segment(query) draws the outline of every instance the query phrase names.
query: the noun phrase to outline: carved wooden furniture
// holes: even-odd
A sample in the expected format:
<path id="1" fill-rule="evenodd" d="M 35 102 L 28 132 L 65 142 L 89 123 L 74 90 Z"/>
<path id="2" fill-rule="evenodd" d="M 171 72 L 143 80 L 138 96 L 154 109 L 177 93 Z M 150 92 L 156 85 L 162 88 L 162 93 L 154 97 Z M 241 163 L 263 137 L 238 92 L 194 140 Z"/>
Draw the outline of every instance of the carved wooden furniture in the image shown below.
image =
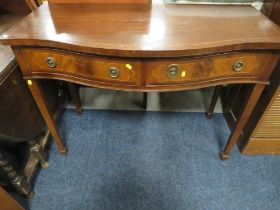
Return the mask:
<path id="1" fill-rule="evenodd" d="M 228 158 L 233 147 L 241 133 L 263 90 L 266 86 L 279 58 L 280 40 L 280 30 L 277 26 L 255 9 L 249 6 L 165 5 L 161 4 L 143 5 L 119 4 L 120 5 L 90 4 L 45 4 L 3 35 L 1 39 L 1 43 L 11 45 L 34 98 L 51 132 L 60 153 L 66 155 L 67 149 L 58 131 L 48 105 L 48 99 L 41 86 L 42 79 L 48 79 L 63 80 L 94 87 L 131 91 L 170 91 L 185 90 L 227 84 L 251 84 L 248 100 L 221 156 L 222 160 Z"/>
<path id="2" fill-rule="evenodd" d="M 47 141 L 48 131 L 46 134 L 45 124 L 28 89 L 27 84 L 23 81 L 21 72 L 17 64 L 14 59 L 13 54 L 11 54 L 12 61 L 3 69 L 0 70 L 0 96 L 1 100 L 0 109 L 0 148 L 1 146 L 0 155 L 0 168 L 4 174 L 8 177 L 11 183 L 16 189 L 20 193 L 24 195 L 31 195 L 31 187 L 29 183 L 35 171 L 36 166 L 39 161 L 43 167 L 47 167 L 46 157 L 43 149 Z M 20 160 L 20 165 L 24 165 L 23 170 L 13 167 L 13 162 L 10 162 L 6 156 L 4 148 L 6 144 L 15 144 L 22 142 L 26 142 L 29 141 L 30 152 L 26 162 Z M 66 98 L 66 94 L 62 92 L 57 83 L 45 81 L 44 88 L 45 86 L 52 112 L 54 113 L 61 109 Z M 9 51 L 0 51 L 0 57 L 3 58 L 2 53 L 7 57 Z M 60 97 L 57 96 L 59 92 Z"/>
<path id="3" fill-rule="evenodd" d="M 11 142 L 22 142 L 38 138 L 44 130 L 44 124 L 40 114 L 36 107 L 25 84 L 22 80 L 22 76 L 14 59 L 0 74 L 0 95 L 1 99 L 0 112 L 0 148 L 1 146 L 0 155 L 0 169 L 5 176 L 15 188 L 18 192 L 24 195 L 32 195 L 31 187 L 29 181 L 20 173 L 18 168 L 14 168 L 3 152 L 5 152 L 4 145 Z M 45 159 L 41 159 L 41 163 L 45 164 Z"/>
<path id="4" fill-rule="evenodd" d="M 33 194 L 30 182 L 35 172 L 39 161 L 44 168 L 48 165 L 44 151 L 49 133 L 46 128 L 44 121 L 26 84 L 22 79 L 22 75 L 11 48 L 7 46 L 0 45 L 0 96 L 1 100 L 0 107 L 0 171 L 1 171 L 0 184 L 7 186 L 7 180 L 21 194 L 31 197 Z M 32 1 L 28 1 L 28 5 L 24 0 L 17 0 L 13 1 L 0 1 L 0 18 L 1 22 L 0 29 L 0 35 L 31 11 L 30 5 Z M 56 113 L 60 112 L 66 99 L 66 95 L 60 87 L 59 82 L 51 81 L 44 81 L 44 87 L 49 100 L 52 113 Z M 21 147 L 22 142 L 27 142 L 30 147 Z M 17 157 L 11 159 L 10 156 Z M 60 96 L 57 95 L 59 91 Z"/>

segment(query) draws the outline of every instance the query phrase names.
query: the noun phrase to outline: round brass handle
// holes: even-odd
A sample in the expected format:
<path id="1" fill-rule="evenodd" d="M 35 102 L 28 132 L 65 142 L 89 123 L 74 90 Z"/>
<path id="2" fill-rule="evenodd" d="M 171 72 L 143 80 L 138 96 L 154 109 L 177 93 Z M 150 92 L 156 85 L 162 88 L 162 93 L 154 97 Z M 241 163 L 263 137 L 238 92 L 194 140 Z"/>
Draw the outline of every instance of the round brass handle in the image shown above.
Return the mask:
<path id="1" fill-rule="evenodd" d="M 112 78 L 118 78 L 120 74 L 119 69 L 115 67 L 110 67 L 108 73 L 109 71 L 109 76 Z"/>
<path id="2" fill-rule="evenodd" d="M 168 68 L 167 73 L 167 77 L 170 79 L 177 78 L 179 73 L 179 69 L 177 64 L 171 64 Z"/>
<path id="3" fill-rule="evenodd" d="M 46 60 L 48 67 L 53 68 L 57 67 L 56 66 L 56 62 L 54 58 L 52 57 L 48 57 Z"/>
<path id="4" fill-rule="evenodd" d="M 240 61 L 236 61 L 233 65 L 233 70 L 237 72 L 241 71 L 244 67 L 245 65 L 245 63 L 243 61 L 239 60 Z"/>

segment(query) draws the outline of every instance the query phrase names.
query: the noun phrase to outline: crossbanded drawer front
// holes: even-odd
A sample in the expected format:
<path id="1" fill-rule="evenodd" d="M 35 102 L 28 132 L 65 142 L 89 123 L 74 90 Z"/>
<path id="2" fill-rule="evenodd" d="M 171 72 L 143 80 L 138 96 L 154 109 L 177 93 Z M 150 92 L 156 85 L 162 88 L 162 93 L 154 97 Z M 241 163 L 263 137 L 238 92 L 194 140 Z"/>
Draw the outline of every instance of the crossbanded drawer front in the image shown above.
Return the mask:
<path id="1" fill-rule="evenodd" d="M 195 59 L 166 60 L 164 61 L 159 60 L 147 62 L 147 83 L 151 85 L 162 84 L 162 85 L 175 84 L 183 84 L 188 82 L 192 82 L 212 80 L 223 78 L 227 78 L 250 77 L 256 78 L 260 77 L 262 68 L 264 64 L 268 54 L 246 53 L 235 53 L 237 54 L 220 55 L 218 56 Z"/>
<path id="2" fill-rule="evenodd" d="M 39 73 L 62 74 L 82 78 L 94 81 L 106 82 L 111 83 L 117 84 L 140 85 L 141 81 L 141 61 L 119 59 L 105 58 L 86 55 L 65 52 L 63 51 L 44 49 L 24 49 L 24 53 L 25 53 L 31 68 L 32 73 Z"/>

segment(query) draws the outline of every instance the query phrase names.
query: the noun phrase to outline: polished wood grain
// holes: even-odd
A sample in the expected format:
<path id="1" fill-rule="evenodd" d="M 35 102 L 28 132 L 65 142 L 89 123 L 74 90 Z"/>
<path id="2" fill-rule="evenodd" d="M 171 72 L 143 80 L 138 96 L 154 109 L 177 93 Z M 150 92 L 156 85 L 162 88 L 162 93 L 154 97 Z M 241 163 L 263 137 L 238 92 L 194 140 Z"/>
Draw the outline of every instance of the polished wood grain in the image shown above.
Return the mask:
<path id="1" fill-rule="evenodd" d="M 55 50 L 27 48 L 23 50 L 30 67 L 30 71 L 23 72 L 26 77 L 39 76 L 52 78 L 53 76 L 63 78 L 67 81 L 67 78 L 77 78 L 85 80 L 85 82 L 90 81 L 97 84 L 103 85 L 107 83 L 107 87 L 112 88 L 109 83 L 116 84 L 121 84 L 139 86 L 142 84 L 143 87 L 134 87 L 138 90 L 151 88 L 149 86 L 158 85 L 158 89 L 163 85 L 178 85 L 180 86 L 198 82 L 202 83 L 213 82 L 211 83 L 227 80 L 227 81 L 234 80 L 234 83 L 246 82 L 246 80 L 257 80 L 261 83 L 267 80 L 258 79 L 262 77 L 262 67 L 267 57 L 266 53 L 258 54 L 254 54 L 242 53 L 211 57 L 199 59 L 161 60 L 150 61 L 130 59 L 119 59 L 105 58 Z M 168 78 L 168 67 L 173 64 L 178 65 L 178 76 L 175 78 Z M 109 68 L 116 67 L 119 71 L 120 75 L 116 78 L 112 78 L 109 74 Z M 238 72 L 234 71 L 233 66 L 238 61 L 244 62 L 244 68 Z M 55 67 L 49 67 L 47 63 L 47 58 L 53 58 L 56 63 Z M 146 72 L 146 74 L 141 76 L 141 72 Z M 141 83 L 144 79 L 144 84 Z M 180 88 L 184 89 L 184 86 Z"/>
<path id="2" fill-rule="evenodd" d="M 34 4 L 34 0 L 1 0 L 0 2 L 0 6 L 1 14 L 2 14 L 6 13 L 19 15 L 20 14 L 25 14 L 25 15 L 29 14 L 32 8 L 34 8 L 35 2 Z"/>
<path id="3" fill-rule="evenodd" d="M 279 155 L 280 153 L 280 143 L 279 138 L 275 139 L 276 138 L 256 138 L 250 137 L 250 139 L 247 143 L 246 147 L 243 147 L 241 148 L 242 154 L 247 155 Z"/>
<path id="4" fill-rule="evenodd" d="M 44 4 L 37 10 L 11 29 L 1 37 L 1 42 L 5 44 L 27 46 L 45 46 L 81 52 L 103 55 L 133 57 L 178 57 L 217 53 L 242 50 L 263 49 L 279 49 L 280 45 L 280 31 L 277 26 L 252 7 L 248 6 L 190 5 L 174 5 L 152 4 L 152 6 L 130 5 L 106 5 L 82 4 L 52 5 L 49 11 L 49 4 Z"/>
<path id="5" fill-rule="evenodd" d="M 102 82 L 118 84 L 139 85 L 141 82 L 141 65 L 140 61 L 136 60 L 114 59 L 109 59 L 103 58 L 70 53 L 59 51 L 43 49 L 25 49 L 24 51 L 32 72 L 30 73 L 38 74 L 42 73 L 49 74 L 65 74 L 71 77 L 75 77 Z M 116 78 L 110 77 L 109 71 L 111 67 L 117 68 L 119 70 L 119 74 Z M 56 65 L 53 69 L 47 65 L 47 58 L 52 58 L 56 61 Z M 128 64 L 133 68 L 130 69 L 125 66 Z"/>
<path id="6" fill-rule="evenodd" d="M 67 148 L 64 143 L 60 136 L 60 135 L 56 126 L 55 127 L 55 122 L 53 117 L 51 114 L 50 107 L 48 103 L 47 104 L 47 99 L 44 91 L 40 83 L 39 83 L 35 80 L 33 80 L 31 85 L 31 82 L 28 87 L 33 95 L 36 102 L 50 131 L 51 132 L 55 142 L 59 151 L 62 155 L 66 155 L 67 153 Z"/>
<path id="7" fill-rule="evenodd" d="M 210 81 L 228 78 L 256 78 L 260 77 L 261 72 L 265 61 L 267 57 L 267 54 L 247 54 L 239 53 L 237 54 L 233 54 L 211 57 L 204 58 L 200 59 L 190 59 L 186 60 L 182 59 L 178 60 L 151 61 L 146 63 L 147 69 L 147 84 L 155 85 L 164 84 L 180 84 L 190 82 L 200 82 L 209 80 Z M 167 73 L 168 69 L 171 64 L 174 64 L 178 66 L 178 75 L 174 78 L 169 78 Z M 233 69 L 234 64 L 239 61 L 244 62 L 244 67 L 238 72 Z"/>
<path id="8" fill-rule="evenodd" d="M 24 208 L 12 197 L 0 186 L 0 206 L 1 210 L 24 210 Z"/>

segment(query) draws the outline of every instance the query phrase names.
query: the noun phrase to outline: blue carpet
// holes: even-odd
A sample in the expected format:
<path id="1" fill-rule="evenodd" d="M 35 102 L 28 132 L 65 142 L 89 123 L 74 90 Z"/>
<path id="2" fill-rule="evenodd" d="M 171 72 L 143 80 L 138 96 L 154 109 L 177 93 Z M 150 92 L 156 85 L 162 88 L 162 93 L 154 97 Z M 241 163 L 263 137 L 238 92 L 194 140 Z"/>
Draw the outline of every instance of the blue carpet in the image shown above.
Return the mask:
<path id="1" fill-rule="evenodd" d="M 36 196 L 25 206 L 29 209 L 34 210 L 152 210 L 280 210 L 280 156 L 243 156 L 235 149 L 230 160 L 222 163 L 218 158 L 218 153 L 226 143 L 229 133 L 225 120 L 221 114 L 216 114 L 212 120 L 207 120 L 203 113 L 130 112 L 122 111 L 85 111 L 82 116 L 77 116 L 74 111 L 66 110 L 59 124 L 61 135 L 68 145 L 69 153 L 67 157 L 60 156 L 56 150 L 56 146 L 52 145 L 49 160 L 50 168 L 41 170 L 36 180 L 35 187 Z"/>

